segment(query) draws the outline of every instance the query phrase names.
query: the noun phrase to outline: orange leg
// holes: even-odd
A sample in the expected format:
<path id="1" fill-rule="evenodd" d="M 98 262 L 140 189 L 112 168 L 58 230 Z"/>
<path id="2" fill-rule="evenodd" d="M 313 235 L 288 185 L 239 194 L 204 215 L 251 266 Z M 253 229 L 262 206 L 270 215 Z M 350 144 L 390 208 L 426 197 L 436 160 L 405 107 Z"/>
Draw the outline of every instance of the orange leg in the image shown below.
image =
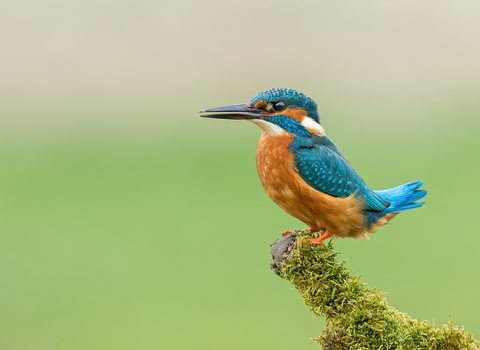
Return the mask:
<path id="1" fill-rule="evenodd" d="M 310 239 L 310 243 L 315 244 L 321 245 L 324 240 L 329 238 L 331 237 L 331 233 L 327 231 L 319 237 Z"/>

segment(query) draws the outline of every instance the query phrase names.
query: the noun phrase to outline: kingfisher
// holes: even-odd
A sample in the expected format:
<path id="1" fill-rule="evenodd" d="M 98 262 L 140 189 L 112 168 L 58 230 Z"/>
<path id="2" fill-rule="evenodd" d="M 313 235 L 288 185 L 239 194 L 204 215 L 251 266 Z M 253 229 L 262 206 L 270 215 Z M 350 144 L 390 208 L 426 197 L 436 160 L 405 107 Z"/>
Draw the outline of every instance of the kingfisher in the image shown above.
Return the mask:
<path id="1" fill-rule="evenodd" d="M 426 196 L 427 190 L 419 189 L 425 181 L 410 182 L 393 188 L 382 190 L 372 190 L 343 156 L 321 126 L 316 102 L 307 96 L 292 89 L 275 88 L 258 93 L 247 103 L 206 109 L 199 112 L 201 117 L 252 121 L 262 130 L 256 153 L 256 166 L 263 187 L 270 198 L 286 212 L 308 225 L 311 232 L 324 232 L 319 237 L 309 240 L 314 244 L 321 244 L 327 238 L 368 238 L 368 233 L 376 232 L 378 227 L 385 225 L 399 213 L 422 206 L 425 202 L 416 202 Z M 286 230 L 284 234 L 292 233 Z"/>

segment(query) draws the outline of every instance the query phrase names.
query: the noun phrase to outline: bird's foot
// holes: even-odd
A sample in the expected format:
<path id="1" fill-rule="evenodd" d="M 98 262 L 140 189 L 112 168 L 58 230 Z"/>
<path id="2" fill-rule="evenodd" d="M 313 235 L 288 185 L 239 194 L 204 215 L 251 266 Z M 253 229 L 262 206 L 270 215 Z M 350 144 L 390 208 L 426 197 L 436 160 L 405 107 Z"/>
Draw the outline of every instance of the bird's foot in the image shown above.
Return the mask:
<path id="1" fill-rule="evenodd" d="M 316 244 L 321 245 L 323 241 L 331 237 L 331 233 L 327 231 L 325 231 L 325 233 L 320 236 L 319 237 L 310 239 L 310 243 L 312 244 Z"/>
<path id="2" fill-rule="evenodd" d="M 312 238 L 310 239 L 310 243 L 313 244 L 322 245 L 324 240 L 325 240 L 331 237 L 331 233 L 327 231 L 325 231 L 322 235 L 316 238 Z M 317 232 L 319 232 L 313 229 L 312 229 L 307 230 L 311 233 Z M 302 244 L 306 243 L 309 240 L 307 239 L 306 239 L 302 241 Z"/>

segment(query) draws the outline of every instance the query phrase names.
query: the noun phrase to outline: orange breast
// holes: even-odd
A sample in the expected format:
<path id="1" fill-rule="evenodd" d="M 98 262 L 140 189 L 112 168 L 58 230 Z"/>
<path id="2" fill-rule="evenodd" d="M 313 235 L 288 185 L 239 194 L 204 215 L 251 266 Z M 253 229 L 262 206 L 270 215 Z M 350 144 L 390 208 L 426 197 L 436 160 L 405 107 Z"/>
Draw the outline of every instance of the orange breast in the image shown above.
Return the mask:
<path id="1" fill-rule="evenodd" d="M 293 154 L 289 151 L 289 147 L 293 141 L 293 135 L 284 134 L 273 136 L 262 136 L 258 145 L 256 157 L 257 168 L 262 185 L 270 198 L 289 214 L 297 218 L 313 229 L 317 230 L 326 229 L 334 236 L 341 237 L 361 237 L 366 238 L 366 229 L 361 204 L 352 196 L 345 198 L 338 198 L 316 190 L 312 188 L 303 180 L 295 169 Z"/>

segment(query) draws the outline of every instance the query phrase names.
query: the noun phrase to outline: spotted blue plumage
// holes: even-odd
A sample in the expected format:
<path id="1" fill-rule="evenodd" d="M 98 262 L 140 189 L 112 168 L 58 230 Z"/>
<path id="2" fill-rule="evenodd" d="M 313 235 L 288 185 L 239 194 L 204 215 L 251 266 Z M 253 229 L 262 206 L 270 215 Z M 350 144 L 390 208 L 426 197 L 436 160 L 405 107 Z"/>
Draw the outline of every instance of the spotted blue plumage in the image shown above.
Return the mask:
<path id="1" fill-rule="evenodd" d="M 305 182 L 315 189 L 333 196 L 345 198 L 354 193 L 365 206 L 366 210 L 382 211 L 386 209 L 390 204 L 382 199 L 378 194 L 369 189 L 363 180 L 353 168 L 343 157 L 338 149 L 328 137 L 311 136 L 307 137 L 297 136 L 291 146 L 291 150 L 294 155 L 296 169 L 299 173 Z"/>
<path id="2" fill-rule="evenodd" d="M 365 206 L 364 214 L 368 226 L 370 226 L 383 216 L 390 213 L 396 213 L 420 207 L 425 203 L 416 201 L 424 197 L 428 191 L 417 189 L 422 185 L 423 181 L 412 182 L 390 189 L 379 191 L 371 190 L 349 163 L 345 159 L 331 140 L 326 136 L 296 136 L 290 148 L 294 156 L 296 169 L 305 182 L 315 189 L 336 197 L 345 198 L 353 194 Z"/>
<path id="3" fill-rule="evenodd" d="M 320 122 L 317 105 L 315 101 L 310 98 L 302 93 L 291 89 L 276 88 L 274 89 L 266 90 L 254 96 L 250 101 L 250 105 L 255 105 L 256 103 L 261 101 L 274 103 L 280 101 L 284 102 L 287 108 L 305 108 L 308 114 L 308 116 L 315 120 L 318 124 Z"/>

